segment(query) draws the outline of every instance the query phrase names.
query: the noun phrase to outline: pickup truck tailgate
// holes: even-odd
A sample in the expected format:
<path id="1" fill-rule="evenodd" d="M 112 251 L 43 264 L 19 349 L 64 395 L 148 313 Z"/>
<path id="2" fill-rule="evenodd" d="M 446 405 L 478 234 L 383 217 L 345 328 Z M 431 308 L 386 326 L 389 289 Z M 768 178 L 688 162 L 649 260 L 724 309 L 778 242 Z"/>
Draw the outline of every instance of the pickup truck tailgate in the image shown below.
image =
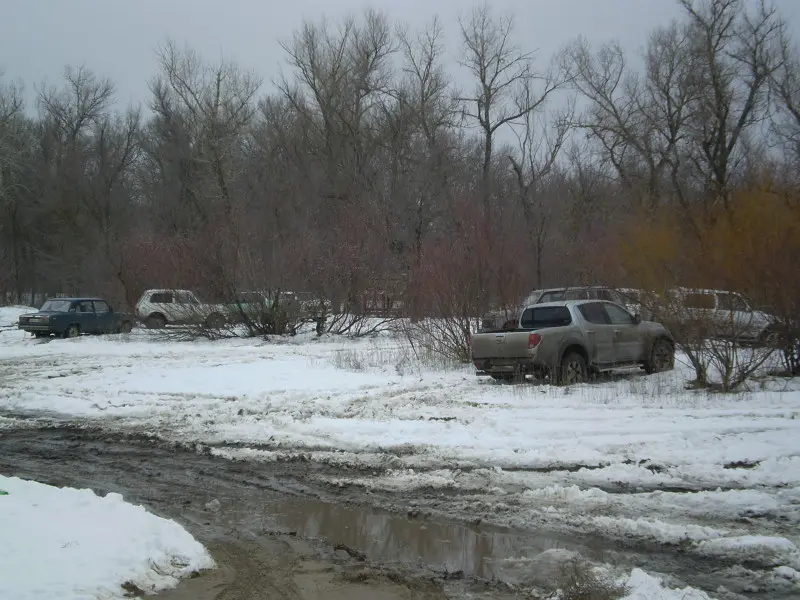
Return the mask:
<path id="1" fill-rule="evenodd" d="M 472 338 L 472 355 L 473 359 L 493 358 L 494 359 L 511 358 L 521 358 L 526 356 L 528 352 L 529 331 L 510 331 L 508 332 L 491 332 L 474 334 Z"/>

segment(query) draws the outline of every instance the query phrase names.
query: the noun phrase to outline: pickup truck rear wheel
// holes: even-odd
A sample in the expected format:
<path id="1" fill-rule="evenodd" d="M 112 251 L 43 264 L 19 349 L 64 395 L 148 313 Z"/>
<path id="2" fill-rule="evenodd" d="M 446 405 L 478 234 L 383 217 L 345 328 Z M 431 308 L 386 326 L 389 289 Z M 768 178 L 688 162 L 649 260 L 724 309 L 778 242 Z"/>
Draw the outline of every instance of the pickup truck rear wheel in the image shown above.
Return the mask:
<path id="1" fill-rule="evenodd" d="M 494 373 L 490 375 L 494 380 L 501 381 L 510 381 L 514 379 L 515 375 L 514 373 Z"/>
<path id="2" fill-rule="evenodd" d="M 588 371 L 586 362 L 582 355 L 575 352 L 570 352 L 563 357 L 559 370 L 558 377 L 558 383 L 565 386 L 578 384 L 586 381 L 588 377 Z"/>
<path id="3" fill-rule="evenodd" d="M 80 330 L 77 324 L 70 325 L 64 332 L 62 337 L 66 338 L 77 338 L 80 334 Z"/>

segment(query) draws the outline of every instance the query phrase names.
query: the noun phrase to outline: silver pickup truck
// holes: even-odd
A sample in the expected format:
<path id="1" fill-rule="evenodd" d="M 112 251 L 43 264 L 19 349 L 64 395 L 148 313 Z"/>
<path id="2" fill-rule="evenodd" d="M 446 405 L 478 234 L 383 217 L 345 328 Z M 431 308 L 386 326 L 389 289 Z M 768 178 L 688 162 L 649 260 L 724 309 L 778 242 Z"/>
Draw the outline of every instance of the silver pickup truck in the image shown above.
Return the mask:
<path id="1" fill-rule="evenodd" d="M 641 366 L 649 373 L 672 369 L 674 365 L 674 340 L 662 324 L 642 320 L 615 303 L 598 300 L 576 300 L 537 304 L 525 308 L 520 316 L 518 329 L 482 331 L 473 335 L 471 341 L 472 359 L 479 375 L 488 375 L 496 379 L 523 379 L 527 373 L 539 377 L 549 376 L 554 382 L 569 385 L 585 381 L 590 373 L 635 366 Z"/>

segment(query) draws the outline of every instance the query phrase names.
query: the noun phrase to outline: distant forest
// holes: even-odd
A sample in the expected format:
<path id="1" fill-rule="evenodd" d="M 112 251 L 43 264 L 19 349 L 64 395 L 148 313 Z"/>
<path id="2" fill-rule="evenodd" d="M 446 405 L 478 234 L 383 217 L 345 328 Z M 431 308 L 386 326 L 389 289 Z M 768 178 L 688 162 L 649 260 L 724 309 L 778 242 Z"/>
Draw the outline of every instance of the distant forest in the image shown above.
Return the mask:
<path id="1" fill-rule="evenodd" d="M 800 56 L 780 14 L 764 3 L 735 0 L 682 0 L 682 18 L 651 31 L 641 62 L 611 43 L 595 48 L 582 39 L 570 40 L 556 57 L 535 56 L 511 17 L 479 5 L 459 18 L 462 68 L 472 82 L 456 88 L 447 69 L 440 20 L 414 32 L 371 10 L 342 21 L 308 22 L 283 44 L 288 70 L 273 87 L 231 62 L 214 63 L 173 42 L 161 46 L 146 109 L 114 110 L 115 84 L 87 66 L 66 67 L 61 86 L 37 88 L 37 106 L 25 106 L 21 84 L 0 78 L 0 301 L 20 302 L 34 294 L 101 294 L 130 307 L 145 288 L 188 287 L 211 299 L 229 298 L 236 290 L 292 289 L 348 302 L 375 291 L 403 298 L 407 309 L 421 315 L 457 311 L 477 315 L 492 307 L 512 305 L 533 288 L 561 284 L 602 283 L 659 289 L 677 284 L 738 289 L 763 306 L 798 300 L 800 239 Z"/>

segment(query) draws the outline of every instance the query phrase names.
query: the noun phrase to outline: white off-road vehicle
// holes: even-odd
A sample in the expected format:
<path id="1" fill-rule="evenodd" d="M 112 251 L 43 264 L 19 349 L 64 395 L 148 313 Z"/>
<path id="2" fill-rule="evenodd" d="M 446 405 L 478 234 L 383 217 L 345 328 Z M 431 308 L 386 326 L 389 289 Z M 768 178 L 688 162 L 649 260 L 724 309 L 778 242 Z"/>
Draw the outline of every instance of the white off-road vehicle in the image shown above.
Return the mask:
<path id="1" fill-rule="evenodd" d="M 168 325 L 202 325 L 212 328 L 222 327 L 226 322 L 225 314 L 227 309 L 224 305 L 210 304 L 201 302 L 195 293 L 189 290 L 163 289 L 153 289 L 144 291 L 135 308 L 135 315 L 149 328 L 162 328 Z"/>
<path id="2" fill-rule="evenodd" d="M 736 340 L 743 343 L 772 346 L 778 343 L 781 329 L 779 321 L 774 315 L 754 309 L 741 294 L 727 290 L 680 288 L 673 288 L 669 293 L 669 297 L 678 301 L 673 311 L 677 312 L 679 317 L 695 323 L 707 337 Z"/>

